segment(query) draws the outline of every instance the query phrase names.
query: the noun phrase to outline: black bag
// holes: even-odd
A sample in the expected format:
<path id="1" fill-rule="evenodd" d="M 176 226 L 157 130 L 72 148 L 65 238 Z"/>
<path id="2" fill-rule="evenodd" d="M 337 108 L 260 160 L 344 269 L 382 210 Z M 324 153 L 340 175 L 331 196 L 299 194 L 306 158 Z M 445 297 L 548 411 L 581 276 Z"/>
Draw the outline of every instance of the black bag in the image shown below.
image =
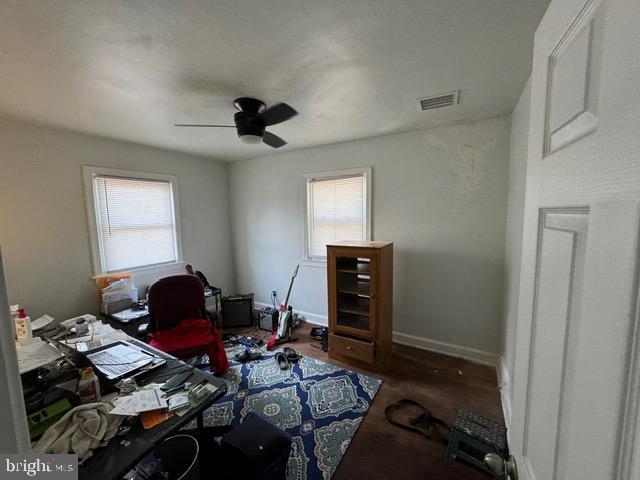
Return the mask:
<path id="1" fill-rule="evenodd" d="M 431 412 L 425 407 L 416 401 L 409 399 L 401 399 L 395 403 L 388 405 L 385 409 L 385 416 L 388 422 L 395 426 L 414 433 L 418 433 L 428 439 L 446 446 L 449 442 L 445 439 L 446 435 L 442 438 L 434 437 L 433 432 L 437 429 L 434 427 L 438 426 L 447 431 L 447 435 L 450 427 L 443 421 L 431 415 Z M 418 416 L 410 418 L 407 424 L 401 423 L 393 419 L 393 413 L 397 408 L 405 405 L 409 405 L 417 407 L 422 411 Z"/>

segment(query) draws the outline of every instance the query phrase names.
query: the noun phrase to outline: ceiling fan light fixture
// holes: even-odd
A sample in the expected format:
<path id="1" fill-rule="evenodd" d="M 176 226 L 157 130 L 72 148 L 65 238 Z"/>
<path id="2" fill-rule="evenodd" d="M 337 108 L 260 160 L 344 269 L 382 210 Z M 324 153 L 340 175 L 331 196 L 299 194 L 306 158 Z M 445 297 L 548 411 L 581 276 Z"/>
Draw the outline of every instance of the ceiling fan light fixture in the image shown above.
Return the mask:
<path id="1" fill-rule="evenodd" d="M 280 148 L 288 143 L 278 136 L 265 130 L 265 127 L 278 124 L 288 120 L 299 113 L 290 106 L 284 103 L 277 103 L 267 108 L 263 101 L 248 97 L 243 97 L 235 100 L 234 105 L 238 111 L 234 114 L 234 126 L 230 125 L 188 124 L 175 124 L 175 126 L 194 127 L 215 127 L 236 128 L 237 134 L 241 141 L 246 144 L 258 144 L 263 143 L 273 148 Z"/>
<path id="2" fill-rule="evenodd" d="M 263 139 L 262 138 L 261 136 L 248 134 L 240 136 L 240 139 L 243 143 L 248 144 L 257 144 L 261 143 Z"/>

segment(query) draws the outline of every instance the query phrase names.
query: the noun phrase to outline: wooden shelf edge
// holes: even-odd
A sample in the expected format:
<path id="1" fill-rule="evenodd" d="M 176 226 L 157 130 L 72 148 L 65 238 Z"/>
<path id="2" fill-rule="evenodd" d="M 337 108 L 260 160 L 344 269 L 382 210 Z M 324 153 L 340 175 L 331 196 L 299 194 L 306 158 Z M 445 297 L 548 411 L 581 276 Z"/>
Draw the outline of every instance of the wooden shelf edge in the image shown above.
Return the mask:
<path id="1" fill-rule="evenodd" d="M 355 290 L 345 289 L 340 289 L 339 288 L 338 293 L 353 295 L 356 295 L 365 298 L 370 299 L 371 297 L 370 293 L 359 292 Z"/>
<path id="2" fill-rule="evenodd" d="M 337 269 L 337 272 L 342 273 L 357 274 L 362 275 L 371 276 L 371 273 L 369 272 L 365 272 L 352 269 Z"/>
<path id="3" fill-rule="evenodd" d="M 367 311 L 354 309 L 356 308 L 342 307 L 338 306 L 337 310 L 340 312 L 366 317 L 370 317 L 370 313 Z"/>

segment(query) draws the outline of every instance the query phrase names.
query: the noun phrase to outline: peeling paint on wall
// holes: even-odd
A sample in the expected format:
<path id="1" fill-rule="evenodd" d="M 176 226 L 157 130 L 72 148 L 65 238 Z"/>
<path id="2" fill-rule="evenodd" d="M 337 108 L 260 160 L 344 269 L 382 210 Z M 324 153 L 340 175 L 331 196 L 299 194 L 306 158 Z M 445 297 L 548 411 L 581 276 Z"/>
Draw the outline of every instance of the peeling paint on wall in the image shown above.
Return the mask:
<path id="1" fill-rule="evenodd" d="M 508 125 L 503 116 L 487 120 L 461 123 L 444 127 L 435 128 L 425 132 L 423 139 L 427 145 L 443 148 L 451 153 L 450 170 L 456 181 L 454 193 L 459 198 L 473 198 L 479 190 L 490 167 L 489 159 L 486 154 L 487 150 L 493 148 L 499 135 Z"/>

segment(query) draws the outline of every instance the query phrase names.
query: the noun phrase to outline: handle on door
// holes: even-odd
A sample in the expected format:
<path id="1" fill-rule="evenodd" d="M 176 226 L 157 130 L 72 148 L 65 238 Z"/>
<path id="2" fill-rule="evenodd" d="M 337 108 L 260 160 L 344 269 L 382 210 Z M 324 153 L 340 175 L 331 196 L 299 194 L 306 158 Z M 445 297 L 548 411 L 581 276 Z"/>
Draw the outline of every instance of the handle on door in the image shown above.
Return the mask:
<path id="1" fill-rule="evenodd" d="M 484 462 L 494 474 L 494 478 L 500 480 L 518 480 L 518 473 L 515 458 L 512 454 L 506 460 L 497 454 L 493 453 L 490 453 L 484 456 Z"/>
<path id="2" fill-rule="evenodd" d="M 348 350 L 352 350 L 354 349 L 350 346 L 349 346 L 344 347 Z"/>

